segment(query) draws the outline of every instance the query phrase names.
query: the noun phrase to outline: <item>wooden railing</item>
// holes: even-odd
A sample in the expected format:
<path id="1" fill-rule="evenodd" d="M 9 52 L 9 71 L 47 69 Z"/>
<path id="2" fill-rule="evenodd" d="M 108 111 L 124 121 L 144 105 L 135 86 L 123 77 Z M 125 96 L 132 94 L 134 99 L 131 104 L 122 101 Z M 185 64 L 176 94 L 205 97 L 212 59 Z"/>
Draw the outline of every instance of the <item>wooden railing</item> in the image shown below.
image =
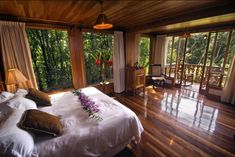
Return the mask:
<path id="1" fill-rule="evenodd" d="M 228 68 L 225 68 L 223 72 L 223 70 L 222 67 L 211 67 L 211 71 L 209 66 L 206 66 L 205 69 L 204 76 L 202 76 L 203 70 L 203 65 L 193 64 L 184 64 L 184 69 L 183 74 L 193 74 L 193 82 L 198 83 L 202 82 L 201 81 L 201 78 L 203 78 L 202 85 L 206 86 L 209 75 L 210 76 L 209 83 L 209 85 L 216 87 L 223 87 L 227 76 L 228 70 Z M 173 66 L 172 64 L 170 69 L 170 66 L 171 65 L 166 65 L 165 68 L 165 75 L 167 76 L 176 78 L 176 82 L 180 80 L 181 74 L 182 64 L 180 64 L 177 69 L 176 67 L 175 63 Z M 176 68 L 177 70 L 177 72 L 176 73 Z M 210 72 L 210 75 L 209 74 Z"/>

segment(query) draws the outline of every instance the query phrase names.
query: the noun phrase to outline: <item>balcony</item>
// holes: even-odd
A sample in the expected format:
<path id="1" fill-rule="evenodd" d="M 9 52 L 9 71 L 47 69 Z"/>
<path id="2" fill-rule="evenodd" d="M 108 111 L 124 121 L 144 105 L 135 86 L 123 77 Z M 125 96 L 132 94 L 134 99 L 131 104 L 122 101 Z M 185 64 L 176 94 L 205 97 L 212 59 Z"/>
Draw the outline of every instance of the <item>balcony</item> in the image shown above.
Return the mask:
<path id="1" fill-rule="evenodd" d="M 189 85 L 193 86 L 198 89 L 201 81 L 202 79 L 202 89 L 206 89 L 207 82 L 209 81 L 209 86 L 212 87 L 216 88 L 220 88 L 224 87 L 225 81 L 227 77 L 228 72 L 228 68 L 216 67 L 211 67 L 211 71 L 210 68 L 210 66 L 205 66 L 204 76 L 203 73 L 203 65 L 193 64 L 184 64 L 182 82 L 183 82 L 182 85 Z M 170 67 L 170 65 L 166 65 L 165 68 L 165 75 L 169 77 L 175 78 L 175 83 L 180 83 L 181 74 L 181 70 L 183 65 L 181 63 L 176 69 L 176 64 L 172 64 Z M 191 74 L 192 78 L 192 83 L 186 82 L 189 80 L 184 80 L 186 75 L 188 75 Z"/>

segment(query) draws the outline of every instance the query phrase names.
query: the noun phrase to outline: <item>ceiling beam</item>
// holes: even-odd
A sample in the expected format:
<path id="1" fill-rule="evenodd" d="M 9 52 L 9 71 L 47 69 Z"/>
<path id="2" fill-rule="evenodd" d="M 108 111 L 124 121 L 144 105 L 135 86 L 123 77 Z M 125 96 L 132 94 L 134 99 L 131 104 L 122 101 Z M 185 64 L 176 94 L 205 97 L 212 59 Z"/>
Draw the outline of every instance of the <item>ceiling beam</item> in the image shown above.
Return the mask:
<path id="1" fill-rule="evenodd" d="M 169 17 L 157 19 L 156 21 L 142 25 L 131 28 L 127 28 L 129 29 L 127 31 L 139 33 L 145 33 L 156 32 L 153 30 L 160 26 L 163 26 L 177 23 L 189 21 L 203 18 L 221 15 L 235 12 L 234 7 L 235 9 L 235 1 L 229 1 L 221 5 L 222 4 L 218 4 L 218 6 L 211 7 L 199 9 L 197 10 L 192 10 L 191 12 L 187 12 L 187 14 L 186 14 L 183 12 L 179 14 Z"/>
<path id="2" fill-rule="evenodd" d="M 230 22 L 232 23 L 222 23 L 211 25 L 207 25 L 192 27 L 187 29 L 187 33 L 192 33 L 203 32 L 207 32 L 224 31 L 229 31 L 235 28 L 235 22 Z M 185 33 L 185 29 L 178 29 L 176 30 L 160 31 L 156 32 L 152 32 L 151 34 L 156 35 L 160 35 L 164 34 L 169 35 L 183 35 L 181 34 Z"/>

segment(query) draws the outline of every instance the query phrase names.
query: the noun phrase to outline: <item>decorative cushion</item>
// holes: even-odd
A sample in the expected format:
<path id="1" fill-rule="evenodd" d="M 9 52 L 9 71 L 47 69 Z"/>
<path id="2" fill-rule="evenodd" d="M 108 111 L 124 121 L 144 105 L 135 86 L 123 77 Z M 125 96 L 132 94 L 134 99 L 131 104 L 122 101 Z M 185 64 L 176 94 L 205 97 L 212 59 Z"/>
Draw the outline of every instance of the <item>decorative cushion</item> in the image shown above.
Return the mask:
<path id="1" fill-rule="evenodd" d="M 20 127 L 23 129 L 32 131 L 36 133 L 41 133 L 56 136 L 61 135 L 63 132 L 63 127 L 60 121 L 59 117 L 37 110 L 31 109 L 33 110 L 28 110 L 23 114 L 21 119 L 19 123 L 19 127 Z"/>
<path id="2" fill-rule="evenodd" d="M 30 99 L 34 101 L 35 101 L 38 106 L 51 106 L 51 101 L 49 95 L 36 89 L 31 88 L 26 96 L 26 98 Z"/>
<path id="3" fill-rule="evenodd" d="M 0 103 L 2 103 L 12 98 L 13 96 L 14 98 L 14 94 L 9 92 L 3 91 L 0 95 Z"/>

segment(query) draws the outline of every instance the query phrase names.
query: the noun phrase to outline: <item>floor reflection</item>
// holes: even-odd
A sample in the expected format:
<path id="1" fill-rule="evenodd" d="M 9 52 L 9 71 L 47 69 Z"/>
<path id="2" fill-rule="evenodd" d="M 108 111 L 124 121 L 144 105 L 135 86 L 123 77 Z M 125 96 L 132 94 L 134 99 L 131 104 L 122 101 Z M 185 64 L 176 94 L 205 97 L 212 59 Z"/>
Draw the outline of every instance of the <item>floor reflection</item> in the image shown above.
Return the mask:
<path id="1" fill-rule="evenodd" d="M 172 92 L 166 91 L 165 90 L 164 95 L 161 101 L 161 110 L 170 114 L 175 117 L 178 121 L 183 123 L 191 127 L 201 128 L 202 129 L 210 132 L 214 132 L 215 131 L 216 121 L 218 114 L 218 109 L 209 106 L 203 102 L 203 100 L 197 92 L 185 89 L 180 89 L 182 90 L 176 90 L 176 92 Z"/>

